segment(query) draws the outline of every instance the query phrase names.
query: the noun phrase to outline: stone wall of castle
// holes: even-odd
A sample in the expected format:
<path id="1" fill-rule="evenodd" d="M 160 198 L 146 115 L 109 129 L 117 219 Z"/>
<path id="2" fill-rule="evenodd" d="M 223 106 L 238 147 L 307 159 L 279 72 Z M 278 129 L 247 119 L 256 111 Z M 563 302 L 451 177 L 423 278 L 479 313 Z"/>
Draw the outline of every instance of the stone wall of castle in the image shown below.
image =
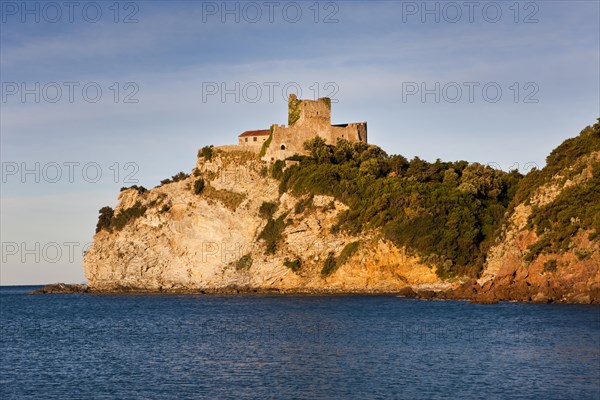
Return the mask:
<path id="1" fill-rule="evenodd" d="M 242 137 L 238 138 L 238 145 L 240 146 L 253 147 L 257 147 L 260 149 L 262 145 L 266 140 L 269 136 L 258 136 L 256 141 L 253 141 L 254 137 Z"/>
<path id="2" fill-rule="evenodd" d="M 362 141 L 367 143 L 367 127 L 366 122 L 346 124 L 331 126 L 331 104 L 329 99 L 323 98 L 315 101 L 307 100 L 299 100 L 292 94 L 289 99 L 288 110 L 288 120 L 289 126 L 281 125 L 273 125 L 273 137 L 270 145 L 263 159 L 267 161 L 281 160 L 296 154 L 307 155 L 303 147 L 304 143 L 316 136 L 320 136 L 329 144 L 335 145 L 338 138 L 343 138 L 351 142 Z"/>
<path id="3" fill-rule="evenodd" d="M 335 145 L 338 139 L 342 138 L 351 142 L 367 142 L 367 126 L 366 122 L 331 125 L 331 103 L 329 98 L 321 98 L 317 100 L 299 100 L 293 93 L 288 100 L 288 125 L 275 125 L 271 126 L 272 138 L 265 154 L 262 159 L 266 161 L 283 160 L 296 154 L 307 155 L 308 153 L 304 148 L 304 143 L 319 135 L 328 144 Z M 259 154 L 263 145 L 268 140 L 268 136 L 259 133 L 268 131 L 248 131 L 238 137 L 238 145 L 230 146 L 219 146 L 222 151 L 246 150 Z"/>
<path id="4" fill-rule="evenodd" d="M 327 142 L 331 144 L 336 144 L 338 138 L 342 138 L 347 140 L 353 142 L 361 141 L 367 143 L 367 122 L 362 122 L 360 123 L 350 123 L 341 125 L 337 125 L 331 126 L 330 140 Z"/>
<path id="5" fill-rule="evenodd" d="M 221 145 L 219 146 L 215 146 L 215 150 L 216 149 L 226 152 L 244 151 L 259 154 L 260 150 L 260 146 L 254 146 L 232 145 Z"/>

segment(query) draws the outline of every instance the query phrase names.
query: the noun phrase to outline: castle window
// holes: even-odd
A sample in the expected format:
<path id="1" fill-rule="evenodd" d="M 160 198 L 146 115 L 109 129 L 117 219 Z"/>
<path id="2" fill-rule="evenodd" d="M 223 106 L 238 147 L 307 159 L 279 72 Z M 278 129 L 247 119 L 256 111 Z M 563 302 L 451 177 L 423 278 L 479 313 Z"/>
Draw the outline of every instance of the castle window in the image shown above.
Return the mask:
<path id="1" fill-rule="evenodd" d="M 253 137 L 253 141 L 256 142 L 257 141 L 257 137 Z"/>
<path id="2" fill-rule="evenodd" d="M 281 144 L 280 148 L 281 150 L 285 150 L 286 148 L 285 144 Z"/>
<path id="3" fill-rule="evenodd" d="M 245 141 L 246 142 L 248 142 L 248 138 L 246 136 Z"/>

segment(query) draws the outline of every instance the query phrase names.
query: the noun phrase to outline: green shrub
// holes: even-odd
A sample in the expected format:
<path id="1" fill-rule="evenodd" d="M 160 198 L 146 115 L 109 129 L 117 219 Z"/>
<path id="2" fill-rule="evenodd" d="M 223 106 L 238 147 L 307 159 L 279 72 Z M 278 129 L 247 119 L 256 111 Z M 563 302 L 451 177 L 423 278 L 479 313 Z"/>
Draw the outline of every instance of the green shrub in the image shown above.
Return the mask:
<path id="1" fill-rule="evenodd" d="M 300 117 L 301 113 L 300 114 L 302 100 L 296 98 L 298 97 L 294 96 L 290 96 L 289 100 L 288 101 L 288 126 L 292 126 Z"/>
<path id="2" fill-rule="evenodd" d="M 329 252 L 325 260 L 321 273 L 324 277 L 330 275 L 338 269 L 339 267 L 344 265 L 356 251 L 359 247 L 361 241 L 355 241 L 347 244 L 342 250 L 339 257 L 336 258 L 334 252 Z"/>
<path id="3" fill-rule="evenodd" d="M 333 146 L 327 145 L 324 139 L 319 136 L 315 136 L 314 138 L 304 143 L 304 149 L 310 152 L 311 157 L 319 163 L 327 163 L 331 162 L 334 157 L 334 150 Z"/>
<path id="4" fill-rule="evenodd" d="M 331 274 L 336 270 L 338 266 L 336 260 L 335 255 L 333 252 L 329 252 L 327 257 L 324 262 L 323 269 L 322 267 L 321 273 L 323 276 L 327 276 Z"/>
<path id="5" fill-rule="evenodd" d="M 302 161 L 306 159 L 307 157 L 303 155 L 297 154 L 293 154 L 293 155 L 286 158 L 286 160 L 293 161 Z"/>
<path id="6" fill-rule="evenodd" d="M 334 224 L 333 224 L 330 229 L 330 233 L 333 234 L 338 234 L 340 231 L 341 227 L 339 222 Z"/>
<path id="7" fill-rule="evenodd" d="M 276 160 L 273 164 L 271 168 L 272 177 L 276 179 L 280 179 L 281 178 L 283 173 L 283 169 L 286 163 L 282 160 Z"/>
<path id="8" fill-rule="evenodd" d="M 173 183 L 187 179 L 189 176 L 190 175 L 183 172 L 179 172 L 179 173 L 173 176 L 169 179 L 169 178 L 162 180 L 161 180 L 160 184 L 161 186 L 167 184 Z"/>
<path id="9" fill-rule="evenodd" d="M 324 211 L 334 210 L 335 208 L 335 202 L 336 201 L 332 200 L 323 208 L 323 212 Z"/>
<path id="10" fill-rule="evenodd" d="M 198 158 L 202 157 L 206 160 L 208 161 L 212 160 L 214 153 L 214 149 L 213 145 L 209 145 L 211 146 L 206 146 L 201 148 L 198 152 Z"/>
<path id="11" fill-rule="evenodd" d="M 290 269 L 294 272 L 298 272 L 301 269 L 302 265 L 301 259 L 297 259 L 291 260 L 290 259 L 286 257 L 284 260 L 284 266 L 288 267 Z"/>
<path id="12" fill-rule="evenodd" d="M 548 248 L 551 243 L 549 236 L 542 236 L 539 240 L 535 242 L 528 247 L 528 251 L 524 257 L 525 261 L 532 262 L 537 256 L 543 252 L 543 250 Z"/>
<path id="13" fill-rule="evenodd" d="M 213 187 L 209 185 L 206 185 L 202 192 L 204 197 L 210 200 L 215 200 L 221 203 L 231 211 L 235 211 L 239 207 L 246 197 L 246 193 L 239 193 L 224 189 L 222 190 L 218 190 Z"/>
<path id="14" fill-rule="evenodd" d="M 253 264 L 253 260 L 250 254 L 247 254 L 243 256 L 235 263 L 235 266 L 236 270 L 245 270 L 249 269 L 252 265 Z"/>
<path id="15" fill-rule="evenodd" d="M 201 194 L 203 191 L 205 187 L 205 183 L 204 179 L 200 178 L 196 180 L 194 184 L 194 193 L 197 195 Z"/>
<path id="16" fill-rule="evenodd" d="M 261 158 L 265 156 L 266 154 L 266 152 L 270 145 L 272 141 L 273 135 L 273 124 L 270 129 L 270 134 L 266 141 L 262 144 L 261 149 L 259 153 L 259 158 Z"/>
<path id="17" fill-rule="evenodd" d="M 171 178 L 172 182 L 176 182 L 181 181 L 187 179 L 190 175 L 183 172 L 179 172 L 179 173 L 175 175 Z"/>
<path id="18" fill-rule="evenodd" d="M 168 196 L 166 193 L 159 193 L 156 198 L 152 199 L 151 201 L 147 203 L 147 208 L 153 208 L 157 206 L 160 203 L 165 200 Z"/>
<path id="19" fill-rule="evenodd" d="M 294 208 L 295 215 L 296 214 L 300 214 L 304 212 L 305 208 L 306 208 L 303 200 L 299 200 L 296 204 Z"/>
<path id="20" fill-rule="evenodd" d="M 311 207 L 313 203 L 314 195 L 310 195 L 304 199 L 300 199 L 295 205 L 294 210 L 295 214 L 300 214 L 304 212 L 307 208 Z"/>
<path id="21" fill-rule="evenodd" d="M 111 226 L 117 230 L 121 230 L 130 222 L 144 215 L 147 209 L 147 208 L 140 203 L 141 202 L 137 202 L 131 207 L 123 210 L 114 216 L 112 220 Z"/>
<path id="22" fill-rule="evenodd" d="M 391 168 L 386 161 L 379 159 L 374 158 L 367 160 L 360 165 L 359 170 L 361 173 L 370 175 L 374 178 L 380 178 L 386 176 L 390 172 Z"/>
<path id="23" fill-rule="evenodd" d="M 267 219 L 271 219 L 276 211 L 277 209 L 277 204 L 273 202 L 263 202 L 260 207 L 259 210 L 259 215 L 263 218 Z"/>
<path id="24" fill-rule="evenodd" d="M 360 243 L 359 241 L 355 241 L 355 242 L 348 243 L 342 250 L 337 260 L 337 265 L 341 266 L 345 264 L 348 260 L 356 251 L 359 247 Z"/>
<path id="25" fill-rule="evenodd" d="M 286 225 L 285 220 L 287 214 L 283 214 L 275 220 L 270 218 L 264 228 L 259 235 L 257 239 L 261 239 L 265 240 L 266 246 L 266 254 L 273 254 L 276 252 L 279 241 L 282 239 L 282 233 Z"/>
<path id="26" fill-rule="evenodd" d="M 549 259 L 551 260 L 547 260 L 544 264 L 544 269 L 543 267 L 544 272 L 555 272 L 557 269 L 557 260 L 555 259 Z"/>
<path id="27" fill-rule="evenodd" d="M 111 207 L 102 207 L 99 212 L 100 213 L 96 229 L 96 233 L 102 230 L 112 231 L 113 229 L 120 230 L 124 228 L 129 222 L 144 215 L 148 207 L 142 205 L 140 202 L 136 202 L 132 207 L 122 210 L 117 215 Z"/>
<path id="28" fill-rule="evenodd" d="M 576 249 L 574 252 L 575 255 L 579 261 L 582 261 L 591 257 L 592 253 L 592 250 L 586 249 Z"/>
<path id="29" fill-rule="evenodd" d="M 120 190 L 121 192 L 127 190 L 131 189 L 135 189 L 139 194 L 143 194 L 147 192 L 148 190 L 143 186 L 132 185 L 131 187 L 122 187 Z"/>
<path id="30" fill-rule="evenodd" d="M 111 224 L 112 219 L 114 214 L 114 210 L 110 207 L 106 206 L 107 207 L 102 207 L 99 211 L 99 216 L 96 228 L 96 233 L 97 233 L 104 229 L 106 230 L 110 230 Z"/>

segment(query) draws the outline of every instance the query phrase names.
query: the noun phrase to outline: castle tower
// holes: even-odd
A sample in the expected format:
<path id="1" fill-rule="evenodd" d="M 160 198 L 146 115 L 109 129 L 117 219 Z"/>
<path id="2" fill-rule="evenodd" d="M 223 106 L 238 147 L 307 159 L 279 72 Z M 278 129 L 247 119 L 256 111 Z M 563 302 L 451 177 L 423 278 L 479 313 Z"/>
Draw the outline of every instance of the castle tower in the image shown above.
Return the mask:
<path id="1" fill-rule="evenodd" d="M 290 94 L 288 102 L 288 126 L 301 126 L 310 129 L 315 129 L 325 131 L 331 124 L 331 100 L 328 98 L 320 98 L 317 100 L 298 100 L 295 94 Z"/>
<path id="2" fill-rule="evenodd" d="M 316 100 L 301 100 L 294 94 L 290 94 L 288 102 L 288 126 L 280 125 L 273 125 L 271 129 L 271 136 L 267 141 L 268 145 L 263 160 L 270 161 L 290 157 L 296 154 L 307 154 L 303 144 L 316 136 L 323 138 L 328 144 L 335 145 L 337 139 L 345 139 L 351 142 L 361 141 L 366 143 L 367 137 L 366 122 L 344 124 L 331 126 L 331 100 L 327 98 L 320 98 Z"/>

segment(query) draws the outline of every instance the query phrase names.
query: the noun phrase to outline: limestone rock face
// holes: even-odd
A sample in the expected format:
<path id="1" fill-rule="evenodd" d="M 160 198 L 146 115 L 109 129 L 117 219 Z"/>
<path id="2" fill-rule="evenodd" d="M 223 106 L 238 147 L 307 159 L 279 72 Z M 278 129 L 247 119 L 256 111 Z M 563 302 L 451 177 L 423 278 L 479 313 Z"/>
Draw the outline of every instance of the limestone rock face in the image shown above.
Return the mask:
<path id="1" fill-rule="evenodd" d="M 93 244 L 84 257 L 84 269 L 90 288 L 97 291 L 134 290 L 160 291 L 195 290 L 216 290 L 230 288 L 308 292 L 371 292 L 394 291 L 408 287 L 443 288 L 447 286 L 436 275 L 432 268 L 419 262 L 419 258 L 381 239 L 377 232 L 368 232 L 358 236 L 330 232 L 338 214 L 348 207 L 328 196 L 297 198 L 286 193 L 280 195 L 277 181 L 269 177 L 264 163 L 251 153 L 219 150 L 209 162 L 199 157 L 195 172 L 186 179 L 162 185 L 146 192 L 130 189 L 121 191 L 115 217 L 133 207 L 146 207 L 145 214 L 131 219 L 121 228 L 103 229 L 95 235 Z M 258 238 L 270 219 L 259 211 L 263 203 L 274 203 L 278 206 L 271 219 L 281 222 L 280 236 L 276 241 L 276 248 L 269 250 L 266 241 Z M 321 273 L 330 253 L 339 261 L 331 274 Z M 343 260 L 340 256 L 344 247 L 358 241 L 355 251 Z M 195 181 L 203 178 L 206 186 L 200 194 L 194 194 Z"/>
<path id="2" fill-rule="evenodd" d="M 533 192 L 528 204 L 523 203 L 516 206 L 498 243 L 489 250 L 486 267 L 475 288 L 478 293 L 475 297 L 485 301 L 510 300 L 544 302 L 600 303 L 600 242 L 589 240 L 589 231 L 579 231 L 572 240 L 572 245 L 567 251 L 560 253 L 541 254 L 532 260 L 525 259 L 529 247 L 539 239 L 534 229 L 528 226 L 528 220 L 535 207 L 552 203 L 563 190 L 574 185 L 580 185 L 592 178 L 592 168 L 600 162 L 600 152 L 594 152 L 583 157 L 569 169 L 582 171 L 570 177 L 568 170 L 553 177 L 551 181 L 541 186 Z M 545 267 L 550 260 L 556 266 L 552 271 Z"/>
<path id="3" fill-rule="evenodd" d="M 145 191 L 133 188 L 122 191 L 110 226 L 99 231 L 84 259 L 84 268 L 90 291 L 226 291 L 233 290 L 325 293 L 348 292 L 393 292 L 430 298 L 469 299 L 486 303 L 507 300 L 549 302 L 600 303 L 600 247 L 598 240 L 590 240 L 588 231 L 580 231 L 572 239 L 570 249 L 559 254 L 541 254 L 527 261 L 528 248 L 539 239 L 529 220 L 536 207 L 553 202 L 564 189 L 587 182 L 600 159 L 600 151 L 584 156 L 571 172 L 556 176 L 534 190 L 528 200 L 514 207 L 498 239 L 488 252 L 486 265 L 479 279 L 455 278 L 444 282 L 437 276 L 433 267 L 420 262 L 420 257 L 383 239 L 378 231 L 365 231 L 355 236 L 333 230 L 338 214 L 348 207 L 331 197 L 318 195 L 297 197 L 287 193 L 279 194 L 279 182 L 271 178 L 268 166 L 253 153 L 228 149 L 216 151 L 211 161 L 200 157 L 190 177 Z M 198 195 L 196 181 L 204 180 L 204 188 Z M 551 259 L 555 268 L 546 268 Z"/>

